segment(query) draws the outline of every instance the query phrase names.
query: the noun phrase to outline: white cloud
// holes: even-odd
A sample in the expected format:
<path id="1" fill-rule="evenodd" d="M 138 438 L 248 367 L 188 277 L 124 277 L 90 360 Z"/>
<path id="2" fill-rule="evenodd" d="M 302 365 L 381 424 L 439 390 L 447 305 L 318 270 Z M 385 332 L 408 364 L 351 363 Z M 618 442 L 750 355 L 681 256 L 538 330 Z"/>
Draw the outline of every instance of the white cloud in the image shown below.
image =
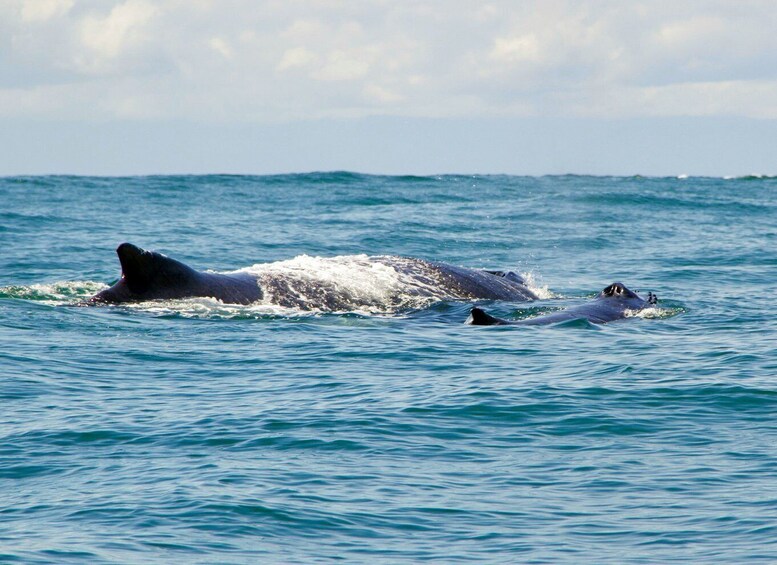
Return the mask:
<path id="1" fill-rule="evenodd" d="M 320 59 L 316 54 L 304 47 L 296 47 L 286 50 L 276 68 L 281 71 L 286 70 L 302 68 L 307 68 L 315 64 Z"/>
<path id="2" fill-rule="evenodd" d="M 370 69 L 369 54 L 359 50 L 348 51 L 340 50 L 334 50 L 329 53 L 325 65 L 312 74 L 313 78 L 323 81 L 353 81 L 366 77 Z"/>
<path id="3" fill-rule="evenodd" d="M 21 117 L 176 119 L 235 122 L 374 115 L 475 117 L 480 116 L 720 116 L 777 117 L 777 13 L 771 0 L 644 0 L 625 3 L 614 0 L 537 0 L 518 3 L 507 0 L 443 2 L 439 0 L 339 2 L 334 0 L 120 0 L 8 0 L 0 5 L 0 115 Z"/>
<path id="4" fill-rule="evenodd" d="M 82 44 L 86 49 L 82 51 L 82 58 L 76 60 L 79 67 L 86 72 L 100 71 L 112 60 L 141 43 L 151 41 L 151 36 L 146 27 L 157 14 L 159 10 L 152 4 L 144 0 L 128 0 L 117 5 L 106 15 L 86 15 L 79 23 L 79 37 Z"/>
<path id="5" fill-rule="evenodd" d="M 230 46 L 228 42 L 224 39 L 220 37 L 212 37 L 208 42 L 209 46 L 216 52 L 226 59 L 230 59 L 234 56 L 233 50 Z"/>
<path id="6" fill-rule="evenodd" d="M 31 22 L 44 21 L 54 17 L 61 16 L 68 13 L 74 4 L 74 0 L 25 0 L 21 2 L 20 11 L 22 20 L 26 22 Z"/>
<path id="7" fill-rule="evenodd" d="M 542 62 L 543 54 L 539 41 L 535 34 L 530 34 L 516 37 L 506 37 L 496 38 L 494 42 L 494 46 L 490 54 L 490 58 L 500 63 L 506 64 L 528 62 Z"/>
<path id="8" fill-rule="evenodd" d="M 371 100 L 379 104 L 394 105 L 404 100 L 402 96 L 382 86 L 374 84 L 367 84 L 364 89 L 365 95 Z"/>

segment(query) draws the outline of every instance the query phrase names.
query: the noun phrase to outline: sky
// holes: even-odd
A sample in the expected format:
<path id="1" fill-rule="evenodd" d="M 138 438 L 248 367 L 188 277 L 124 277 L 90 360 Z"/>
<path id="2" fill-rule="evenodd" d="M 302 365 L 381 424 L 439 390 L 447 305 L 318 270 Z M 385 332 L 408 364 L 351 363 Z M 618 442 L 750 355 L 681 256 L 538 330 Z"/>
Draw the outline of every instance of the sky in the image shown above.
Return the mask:
<path id="1" fill-rule="evenodd" d="M 336 170 L 394 174 L 438 174 L 442 173 L 712 175 L 777 174 L 777 4 L 772 0 L 519 0 L 503 1 L 413 0 L 0 0 L 0 175 L 53 174 L 273 173 Z"/>

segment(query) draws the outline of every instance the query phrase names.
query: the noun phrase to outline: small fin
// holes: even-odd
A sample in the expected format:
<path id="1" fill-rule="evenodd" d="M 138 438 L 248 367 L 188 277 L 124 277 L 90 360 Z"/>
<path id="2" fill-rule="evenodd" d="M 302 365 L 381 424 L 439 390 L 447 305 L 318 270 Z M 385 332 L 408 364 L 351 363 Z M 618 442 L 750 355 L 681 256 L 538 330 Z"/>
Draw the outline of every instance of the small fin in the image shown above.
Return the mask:
<path id="1" fill-rule="evenodd" d="M 509 325 L 510 322 L 490 315 L 478 307 L 473 307 L 471 310 L 470 315 L 465 323 L 472 325 Z"/>

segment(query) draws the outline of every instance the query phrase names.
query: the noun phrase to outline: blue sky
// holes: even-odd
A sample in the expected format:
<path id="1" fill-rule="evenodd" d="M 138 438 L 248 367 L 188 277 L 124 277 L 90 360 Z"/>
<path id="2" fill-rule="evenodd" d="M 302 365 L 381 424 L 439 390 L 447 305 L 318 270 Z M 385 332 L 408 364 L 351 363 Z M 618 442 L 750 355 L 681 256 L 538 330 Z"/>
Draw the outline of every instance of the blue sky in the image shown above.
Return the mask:
<path id="1" fill-rule="evenodd" d="M 0 174 L 269 173 L 343 169 L 377 173 L 574 173 L 669 175 L 682 174 L 732 175 L 777 173 L 773 152 L 777 131 L 777 9 L 771 0 L 706 1 L 457 1 L 217 0 L 6 0 L 0 4 Z"/>

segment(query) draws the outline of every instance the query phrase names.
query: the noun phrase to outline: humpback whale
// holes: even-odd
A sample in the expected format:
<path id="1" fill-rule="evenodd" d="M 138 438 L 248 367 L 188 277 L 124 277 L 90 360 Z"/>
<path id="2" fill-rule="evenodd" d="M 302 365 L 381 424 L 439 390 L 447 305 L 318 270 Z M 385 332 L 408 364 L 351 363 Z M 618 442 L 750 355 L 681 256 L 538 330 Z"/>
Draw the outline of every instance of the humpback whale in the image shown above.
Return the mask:
<path id="1" fill-rule="evenodd" d="M 543 316 L 517 321 L 510 321 L 492 316 L 477 307 L 472 308 L 470 315 L 466 323 L 473 325 L 545 325 L 572 319 L 587 319 L 590 323 L 602 324 L 626 317 L 627 311 L 633 312 L 645 309 L 657 303 L 657 298 L 652 292 L 644 299 L 621 283 L 616 281 L 601 291 L 594 300 L 587 303 Z"/>
<path id="2" fill-rule="evenodd" d="M 254 271 L 247 269 L 226 273 L 200 271 L 160 253 L 142 249 L 130 243 L 122 243 L 116 250 L 121 266 L 121 278 L 112 286 L 94 295 L 86 304 L 98 305 L 193 297 L 211 297 L 229 304 L 251 304 L 257 302 L 306 310 L 345 311 L 366 307 L 387 310 L 396 310 L 408 304 L 408 297 L 432 300 L 477 300 L 482 299 L 520 301 L 534 300 L 538 298 L 528 287 L 520 275 L 510 272 L 471 269 L 428 260 L 396 256 L 358 256 L 358 263 L 343 261 L 337 265 L 345 265 L 343 276 L 353 279 L 367 273 L 387 274 L 393 277 L 391 286 L 382 294 L 360 295 L 342 281 L 303 273 L 269 269 Z M 362 270 L 348 274 L 349 264 Z"/>

